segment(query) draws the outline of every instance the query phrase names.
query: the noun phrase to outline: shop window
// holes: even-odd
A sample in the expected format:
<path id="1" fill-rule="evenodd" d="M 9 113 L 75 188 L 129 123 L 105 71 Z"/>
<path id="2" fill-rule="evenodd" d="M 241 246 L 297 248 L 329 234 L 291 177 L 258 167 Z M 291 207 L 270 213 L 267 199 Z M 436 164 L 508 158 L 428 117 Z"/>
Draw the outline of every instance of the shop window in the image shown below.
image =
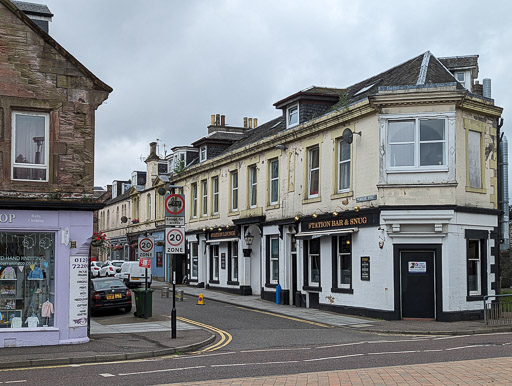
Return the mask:
<path id="1" fill-rule="evenodd" d="M 270 240 L 270 284 L 277 284 L 279 281 L 279 237 L 271 237 Z"/>
<path id="2" fill-rule="evenodd" d="M 32 328 L 50 326 L 54 326 L 54 299 L 55 287 L 54 276 L 55 250 L 54 233 L 22 233 L 0 232 L 0 328 Z"/>
<path id="3" fill-rule="evenodd" d="M 12 127 L 13 131 L 12 138 L 12 180 L 19 180 L 40 181 L 44 182 L 48 181 L 49 153 L 49 114 L 13 112 L 12 117 Z"/>
<path id="4" fill-rule="evenodd" d="M 218 282 L 219 278 L 219 245 L 213 245 L 211 246 L 210 247 L 210 280 L 216 282 Z"/>
<path id="5" fill-rule="evenodd" d="M 309 286 L 315 287 L 320 285 L 320 240 L 318 237 L 317 239 L 313 239 L 309 241 L 308 246 L 308 282 Z"/>
<path id="6" fill-rule="evenodd" d="M 320 176 L 319 157 L 319 148 L 318 146 L 308 149 L 308 198 L 315 198 L 319 196 L 319 180 Z"/>
<path id="7" fill-rule="evenodd" d="M 270 161 L 269 168 L 269 183 L 270 187 L 269 192 L 270 192 L 269 201 L 270 205 L 274 205 L 278 204 L 279 196 L 279 163 L 278 159 L 274 159 Z"/>
<path id="8" fill-rule="evenodd" d="M 198 278 L 198 244 L 199 243 L 195 242 L 190 244 L 191 258 L 191 279 L 193 279 L 197 280 Z"/>
<path id="9" fill-rule="evenodd" d="M 257 203 L 257 169 L 255 165 L 253 165 L 248 168 L 249 172 L 249 185 L 248 189 L 249 193 L 249 207 L 252 208 L 256 207 Z"/>
<path id="10" fill-rule="evenodd" d="M 213 177 L 212 180 L 212 192 L 213 196 L 212 209 L 212 214 L 215 215 L 219 214 L 219 177 Z"/>
<path id="11" fill-rule="evenodd" d="M 232 260 L 231 269 L 231 279 L 234 281 L 238 281 L 238 242 L 234 240 L 231 244 L 231 262 Z"/>

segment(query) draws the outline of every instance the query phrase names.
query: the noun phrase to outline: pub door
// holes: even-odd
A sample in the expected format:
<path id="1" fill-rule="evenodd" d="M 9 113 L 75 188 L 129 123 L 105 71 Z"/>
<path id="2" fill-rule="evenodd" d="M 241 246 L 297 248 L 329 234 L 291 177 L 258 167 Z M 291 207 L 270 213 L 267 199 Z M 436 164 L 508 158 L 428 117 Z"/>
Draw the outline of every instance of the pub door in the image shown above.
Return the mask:
<path id="1" fill-rule="evenodd" d="M 413 251 L 401 250 L 400 254 L 401 316 L 403 318 L 412 318 L 435 319 L 435 251 Z"/>

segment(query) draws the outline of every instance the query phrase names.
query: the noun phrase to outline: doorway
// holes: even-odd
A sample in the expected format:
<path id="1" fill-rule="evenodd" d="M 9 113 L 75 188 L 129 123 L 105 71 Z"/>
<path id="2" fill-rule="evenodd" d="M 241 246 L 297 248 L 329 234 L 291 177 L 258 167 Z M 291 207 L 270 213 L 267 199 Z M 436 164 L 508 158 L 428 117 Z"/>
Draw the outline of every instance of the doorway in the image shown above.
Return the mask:
<path id="1" fill-rule="evenodd" d="M 400 280 L 401 312 L 401 318 L 436 319 L 436 291 L 435 274 L 436 270 L 435 263 L 435 251 L 431 250 L 400 250 Z"/>

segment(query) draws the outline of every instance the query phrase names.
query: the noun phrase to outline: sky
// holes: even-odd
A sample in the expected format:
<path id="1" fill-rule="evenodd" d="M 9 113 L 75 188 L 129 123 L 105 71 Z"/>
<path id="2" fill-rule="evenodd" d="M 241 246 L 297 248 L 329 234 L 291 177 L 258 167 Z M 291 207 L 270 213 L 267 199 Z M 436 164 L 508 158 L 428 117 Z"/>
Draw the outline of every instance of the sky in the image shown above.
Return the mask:
<path id="1" fill-rule="evenodd" d="M 442 0 L 389 1 L 304 0 L 89 0 L 85 1 L 53 0 L 29 0 L 47 5 L 54 15 L 50 28 L 51 36 L 98 77 L 114 89 L 105 103 L 96 112 L 95 185 L 105 186 L 115 180 L 128 180 L 133 170 L 147 170 L 143 160 L 149 153 L 149 143 L 157 140 L 159 155 L 164 156 L 174 146 L 188 145 L 207 134 L 211 114 L 224 114 L 228 125 L 243 126 L 243 117 L 258 118 L 259 125 L 281 114 L 272 104 L 311 85 L 344 88 L 404 62 L 428 50 L 436 57 L 479 55 L 479 79 L 492 78 L 492 96 L 497 105 L 504 108 L 504 134 L 512 141 L 512 97 L 510 91 L 512 60 L 512 1 Z"/>

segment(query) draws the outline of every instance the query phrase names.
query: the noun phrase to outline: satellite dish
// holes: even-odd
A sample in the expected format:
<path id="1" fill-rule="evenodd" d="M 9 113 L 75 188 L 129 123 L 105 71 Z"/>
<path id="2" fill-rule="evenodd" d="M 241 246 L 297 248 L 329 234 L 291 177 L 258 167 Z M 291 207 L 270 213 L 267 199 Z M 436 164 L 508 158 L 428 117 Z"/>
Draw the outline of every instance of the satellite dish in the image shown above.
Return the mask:
<path id="1" fill-rule="evenodd" d="M 352 131 L 348 128 L 347 128 L 343 131 L 342 138 L 341 136 L 342 141 L 347 142 L 345 143 L 351 144 L 353 141 L 353 135 Z"/>
<path id="2" fill-rule="evenodd" d="M 121 222 L 124 223 L 125 223 L 129 220 L 128 219 L 126 216 L 122 216 L 121 218 Z"/>

